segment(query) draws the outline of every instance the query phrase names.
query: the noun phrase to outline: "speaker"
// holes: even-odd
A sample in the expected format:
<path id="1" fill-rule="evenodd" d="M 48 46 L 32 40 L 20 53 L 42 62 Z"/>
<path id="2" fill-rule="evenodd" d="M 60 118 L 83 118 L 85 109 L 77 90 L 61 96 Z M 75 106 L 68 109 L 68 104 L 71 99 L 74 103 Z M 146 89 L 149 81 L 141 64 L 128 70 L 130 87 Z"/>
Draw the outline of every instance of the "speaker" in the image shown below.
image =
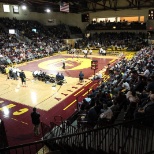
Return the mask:
<path id="1" fill-rule="evenodd" d="M 89 13 L 85 13 L 87 14 L 82 14 L 81 16 L 82 22 L 89 22 Z"/>
<path id="2" fill-rule="evenodd" d="M 94 70 L 98 69 L 98 60 L 92 60 L 91 63 L 91 69 Z"/>

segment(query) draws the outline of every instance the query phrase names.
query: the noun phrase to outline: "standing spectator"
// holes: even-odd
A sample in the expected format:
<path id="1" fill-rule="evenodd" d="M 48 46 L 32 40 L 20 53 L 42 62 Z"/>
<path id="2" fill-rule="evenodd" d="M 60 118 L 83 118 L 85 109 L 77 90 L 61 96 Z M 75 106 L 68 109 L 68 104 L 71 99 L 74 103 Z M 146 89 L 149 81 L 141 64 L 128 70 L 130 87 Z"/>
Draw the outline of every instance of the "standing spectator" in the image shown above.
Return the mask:
<path id="1" fill-rule="evenodd" d="M 65 61 L 64 58 L 62 62 L 63 64 L 62 68 L 65 69 Z"/>
<path id="2" fill-rule="evenodd" d="M 25 86 L 26 88 L 26 76 L 23 70 L 20 72 L 20 76 L 23 88 Z"/>
<path id="3" fill-rule="evenodd" d="M 83 72 L 81 71 L 80 70 L 79 77 L 79 82 L 83 82 L 84 76 Z"/>
<path id="4" fill-rule="evenodd" d="M 18 68 L 14 67 L 12 69 L 12 76 L 14 80 L 17 80 L 17 69 Z"/>
<path id="5" fill-rule="evenodd" d="M 9 71 L 9 67 L 7 65 L 5 68 L 5 71 L 7 78 L 6 80 L 10 78 Z"/>
<path id="6" fill-rule="evenodd" d="M 40 120 L 40 114 L 37 112 L 35 107 L 34 106 L 33 111 L 31 114 L 32 123 L 34 126 L 34 133 L 36 136 L 40 134 L 39 130 Z"/>

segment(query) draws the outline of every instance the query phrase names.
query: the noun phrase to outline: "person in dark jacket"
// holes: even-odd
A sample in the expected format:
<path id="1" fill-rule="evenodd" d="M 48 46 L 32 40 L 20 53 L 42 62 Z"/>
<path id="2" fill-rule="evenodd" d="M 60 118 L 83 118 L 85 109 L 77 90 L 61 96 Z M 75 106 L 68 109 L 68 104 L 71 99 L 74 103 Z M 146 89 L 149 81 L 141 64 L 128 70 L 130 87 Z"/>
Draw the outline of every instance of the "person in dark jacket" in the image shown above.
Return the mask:
<path id="1" fill-rule="evenodd" d="M 83 82 L 84 76 L 83 72 L 81 71 L 80 70 L 79 77 L 79 82 Z"/>
<path id="2" fill-rule="evenodd" d="M 21 83 L 22 81 L 22 86 L 26 86 L 26 76 L 23 70 L 20 72 Z"/>
<path id="3" fill-rule="evenodd" d="M 154 113 L 154 94 L 150 92 L 149 97 L 149 101 L 147 98 L 147 102 L 144 103 L 137 109 L 136 110 L 134 113 L 134 117 L 135 119 L 144 118 L 143 121 L 143 123 L 149 126 L 153 126 L 154 125 L 154 121 L 153 117 Z"/>
<path id="4" fill-rule="evenodd" d="M 34 106 L 33 111 L 31 114 L 32 123 L 34 126 L 34 133 L 36 136 L 40 134 L 39 130 L 40 120 L 40 114 L 37 112 L 35 107 Z"/>

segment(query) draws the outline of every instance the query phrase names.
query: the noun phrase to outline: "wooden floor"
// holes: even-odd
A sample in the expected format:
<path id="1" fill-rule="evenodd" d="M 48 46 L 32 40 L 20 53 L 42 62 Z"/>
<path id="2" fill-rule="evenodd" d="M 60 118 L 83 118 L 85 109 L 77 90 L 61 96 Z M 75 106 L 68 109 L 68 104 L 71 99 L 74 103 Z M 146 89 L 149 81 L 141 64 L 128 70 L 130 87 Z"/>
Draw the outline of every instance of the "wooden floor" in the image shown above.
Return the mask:
<path id="1" fill-rule="evenodd" d="M 100 59 L 100 66 L 101 64 L 100 69 L 96 70 L 103 73 L 106 69 L 108 61 L 109 63 L 113 62 L 119 58 L 118 56 L 101 56 L 97 54 L 97 52 L 92 55 L 89 55 L 88 58 L 83 58 L 83 55 L 80 56 L 80 58 L 72 58 L 72 55 L 64 54 L 57 55 L 53 56 L 49 59 L 50 58 L 44 58 L 42 63 L 42 59 L 37 60 L 33 62 L 23 63 L 25 64 L 16 65 L 19 69 L 23 69 L 25 72 L 27 79 L 27 87 L 22 87 L 20 79 L 19 77 L 19 80 L 13 80 L 11 79 L 7 80 L 5 75 L 4 74 L 0 74 L 0 98 L 6 99 L 9 100 L 29 106 L 34 107 L 34 106 L 41 109 L 46 111 L 50 109 L 58 103 L 60 103 L 54 98 L 61 98 L 61 101 L 66 98 L 65 94 L 70 95 L 85 84 L 92 78 L 94 73 L 93 72 L 90 68 L 91 62 L 91 60 L 96 59 Z M 58 85 L 54 83 L 45 84 L 44 82 L 36 80 L 33 79 L 32 72 L 37 69 L 35 69 L 37 64 L 38 65 L 38 69 L 44 69 L 44 71 L 48 73 L 50 76 L 54 76 L 59 72 L 64 74 L 66 82 L 63 86 Z M 78 74 L 82 69 L 85 74 L 85 78 L 84 83 L 80 84 L 79 83 Z M 64 71 L 61 67 L 63 58 L 64 59 L 66 60 L 66 68 Z M 132 53 L 129 53 L 130 55 L 127 54 L 128 59 L 131 55 L 132 58 Z M 60 64 L 56 67 L 57 63 L 61 63 Z M 33 65 L 31 66 L 27 66 L 31 64 Z M 68 67 L 71 65 L 73 67 Z M 102 61 L 105 63 L 101 63 Z M 29 67 L 31 68 L 33 69 L 29 69 Z"/>
<path id="2" fill-rule="evenodd" d="M 63 56 L 66 60 L 66 68 L 64 71 L 60 66 L 60 69 L 57 71 L 55 66 L 55 69 L 51 68 L 50 72 L 49 72 L 50 76 L 55 76 L 57 72 L 61 72 L 64 74 L 66 82 L 61 86 L 54 83 L 51 83 L 47 84 L 41 81 L 35 80 L 34 80 L 32 75 L 32 71 L 28 70 L 28 65 L 32 63 L 33 62 L 24 63 L 26 64 L 22 64 L 15 66 L 21 69 L 23 65 L 24 66 L 24 70 L 27 78 L 27 87 L 22 87 L 20 78 L 17 80 L 9 79 L 7 80 L 5 75 L 4 74 L 0 74 L 0 96 L 1 98 L 9 100 L 29 106 L 34 107 L 34 106 L 38 108 L 46 111 L 50 109 L 58 103 L 59 103 L 56 98 L 61 98 L 61 101 L 66 98 L 67 93 L 67 97 L 80 88 L 85 84 L 91 79 L 93 75 L 93 71 L 91 70 L 90 69 L 91 60 L 100 56 L 96 54 L 94 55 L 88 57 L 90 58 L 83 58 L 83 54 L 80 59 L 74 58 L 72 58 L 71 55 L 67 55 L 63 54 Z M 85 70 L 83 69 L 88 68 L 91 74 L 88 73 L 88 76 L 85 71 L 85 75 L 89 77 L 83 80 L 85 81 L 81 84 L 79 84 L 78 73 L 79 75 L 80 70 Z M 45 61 L 41 63 L 37 63 L 42 60 L 39 60 L 35 61 L 33 65 L 38 65 L 42 66 L 42 68 L 46 69 L 46 66 L 49 66 L 49 60 L 45 57 Z M 71 64 L 70 63 L 67 65 L 67 60 L 76 61 L 82 61 L 81 65 L 77 66 L 76 65 L 69 69 L 67 69 L 67 66 Z M 118 57 L 105 56 L 100 58 L 102 59 L 106 58 L 105 59 L 105 62 L 107 59 L 111 60 L 115 59 Z M 61 59 L 55 60 L 53 55 L 51 62 L 52 61 L 53 68 L 57 62 L 58 61 L 62 62 L 61 61 Z M 66 72 L 70 72 L 70 75 L 66 74 Z M 74 71 L 71 75 L 71 71 Z M 50 71 L 48 69 L 47 67 L 47 71 Z M 65 57 L 65 56 L 69 56 L 70 57 Z M 99 71 L 103 71 L 103 69 Z"/>
<path id="3" fill-rule="evenodd" d="M 84 58 L 82 54 L 79 58 L 72 58 L 72 56 L 65 53 L 61 54 L 56 54 L 52 56 L 18 65 L 17 66 L 20 70 L 24 69 L 27 79 L 27 87 L 22 87 L 20 78 L 19 80 L 6 79 L 6 74 L 0 74 L 0 117 L 4 122 L 6 127 L 9 145 L 14 145 L 21 144 L 34 141 L 38 139 L 32 137 L 33 135 L 33 127 L 30 116 L 33 107 L 36 107 L 41 115 L 41 120 L 48 125 L 54 118 L 53 117 L 57 115 L 67 118 L 73 113 L 76 108 L 76 97 L 82 95 L 84 98 L 87 94 L 87 87 L 92 89 L 92 87 L 98 85 L 90 80 L 93 78 L 94 71 L 91 68 L 91 60 L 98 60 L 99 67 L 96 72 L 101 72 L 103 75 L 103 79 L 107 81 L 107 77 L 104 73 L 107 67 L 108 62 L 111 64 L 116 62 L 120 57 L 117 55 L 111 56 L 113 55 L 102 56 L 98 55 L 98 51 L 93 53 L 93 55 L 89 55 L 88 58 Z M 33 79 L 32 72 L 40 69 L 46 72 L 51 76 L 55 76 L 58 72 L 63 73 L 65 77 L 66 83 L 62 86 L 51 83 L 47 84 L 41 81 L 35 80 Z M 83 83 L 79 83 L 78 75 L 81 70 L 84 72 L 85 78 Z M 66 64 L 66 68 L 64 71 L 62 68 L 62 59 L 65 59 Z M 126 54 L 128 59 L 134 55 L 131 53 Z"/>

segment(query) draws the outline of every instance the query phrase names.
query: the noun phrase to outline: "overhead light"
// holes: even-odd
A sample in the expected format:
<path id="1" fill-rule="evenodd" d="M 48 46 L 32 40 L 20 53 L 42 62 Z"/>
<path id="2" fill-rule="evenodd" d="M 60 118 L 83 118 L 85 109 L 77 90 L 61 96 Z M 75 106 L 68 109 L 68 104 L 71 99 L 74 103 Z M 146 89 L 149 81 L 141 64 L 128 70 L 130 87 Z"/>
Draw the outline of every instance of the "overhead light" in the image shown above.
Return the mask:
<path id="1" fill-rule="evenodd" d="M 24 5 L 22 5 L 22 9 L 25 10 L 28 8 Z"/>
<path id="2" fill-rule="evenodd" d="M 46 9 L 46 12 L 49 13 L 52 11 L 50 9 Z"/>

